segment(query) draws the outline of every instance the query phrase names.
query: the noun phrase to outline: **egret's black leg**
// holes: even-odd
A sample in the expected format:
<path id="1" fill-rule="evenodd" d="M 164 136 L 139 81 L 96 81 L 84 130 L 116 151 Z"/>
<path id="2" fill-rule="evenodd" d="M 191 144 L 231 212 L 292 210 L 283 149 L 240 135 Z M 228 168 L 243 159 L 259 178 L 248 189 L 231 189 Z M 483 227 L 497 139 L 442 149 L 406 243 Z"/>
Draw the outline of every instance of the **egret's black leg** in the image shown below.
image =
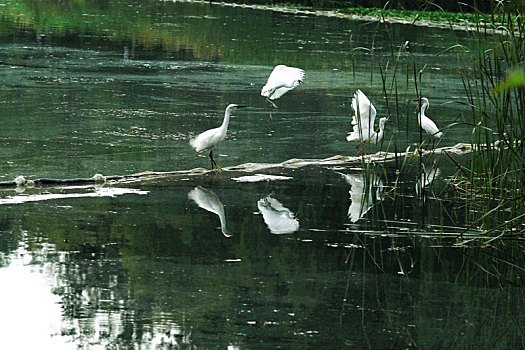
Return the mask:
<path id="1" fill-rule="evenodd" d="M 214 152 L 210 151 L 210 155 L 209 155 L 211 160 L 212 170 L 213 170 L 218 173 L 222 172 L 222 169 L 218 166 L 213 157 L 213 153 Z"/>
<path id="2" fill-rule="evenodd" d="M 216 163 L 213 158 L 213 150 L 211 150 L 209 154 L 209 155 L 211 162 L 211 166 L 212 170 L 216 167 Z"/>
<path id="3" fill-rule="evenodd" d="M 361 146 L 357 149 L 356 156 L 360 156 L 368 144 L 368 142 L 365 142 L 360 145 L 357 146 Z"/>
<path id="4" fill-rule="evenodd" d="M 371 139 L 369 139 L 365 141 L 361 143 L 363 144 L 358 144 L 356 147 L 357 150 L 356 155 L 357 156 L 361 155 L 361 154 L 371 141 Z"/>

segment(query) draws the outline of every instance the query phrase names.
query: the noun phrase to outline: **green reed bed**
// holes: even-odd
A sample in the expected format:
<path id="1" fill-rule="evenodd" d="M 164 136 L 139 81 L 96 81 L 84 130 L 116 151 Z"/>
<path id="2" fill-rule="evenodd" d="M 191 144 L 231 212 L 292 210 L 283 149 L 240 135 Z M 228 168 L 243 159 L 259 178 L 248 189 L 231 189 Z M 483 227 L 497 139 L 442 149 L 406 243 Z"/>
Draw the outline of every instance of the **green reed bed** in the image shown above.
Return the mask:
<path id="1" fill-rule="evenodd" d="M 341 13 L 352 15 L 374 17 L 380 19 L 392 18 L 405 20 L 414 22 L 417 21 L 427 21 L 437 23 L 442 23 L 460 25 L 478 25 L 481 23 L 497 26 L 504 25 L 505 21 L 505 16 L 501 14 L 484 14 L 478 11 L 471 13 L 465 13 L 437 11 L 419 11 L 383 8 L 372 8 L 355 7 L 351 8 L 346 8 L 338 10 Z"/>
<path id="2" fill-rule="evenodd" d="M 523 141 L 525 137 L 525 80 L 523 76 L 525 48 L 525 26 L 520 16 L 511 9 L 501 7 L 497 9 L 499 18 L 504 18 L 501 28 L 505 30 L 495 36 L 487 37 L 483 26 L 478 26 L 474 35 L 478 38 L 479 48 L 474 54 L 474 66 L 462 72 L 465 92 L 468 97 L 471 109 L 472 141 L 475 150 L 468 165 L 461 169 L 466 181 L 459 186 L 471 224 L 481 227 L 492 235 L 509 237 L 523 235 L 525 231 L 525 199 L 523 191 L 525 180 L 525 149 Z"/>
<path id="3" fill-rule="evenodd" d="M 434 162 L 450 161 L 457 169 L 457 174 L 451 178 L 449 187 L 446 191 L 449 200 L 452 192 L 457 206 L 463 208 L 465 221 L 465 242 L 472 242 L 472 232 L 475 240 L 490 243 L 497 239 L 523 239 L 525 232 L 525 197 L 523 189 L 525 173 L 525 27 L 518 8 L 509 4 L 495 7 L 494 13 L 486 15 L 475 23 L 475 30 L 471 33 L 477 41 L 477 49 L 468 49 L 458 43 L 457 47 L 463 47 L 467 56 L 465 69 L 460 72 L 470 113 L 461 118 L 472 129 L 471 140 L 474 151 L 467 160 L 458 160 L 453 157 L 443 157 L 437 161 L 416 152 L 421 174 Z M 408 109 L 410 103 L 399 97 L 399 92 L 411 90 L 414 96 L 421 97 L 424 93 L 424 67 L 406 66 L 404 77 L 400 57 L 406 52 L 404 45 L 397 49 L 392 47 L 390 59 L 385 63 L 376 58 L 370 61 L 379 71 L 381 78 L 381 87 L 386 103 L 386 114 L 395 116 L 395 127 L 399 130 L 408 129 L 413 119 Z M 418 148 L 436 146 L 441 140 L 428 140 L 421 131 Z M 385 139 L 382 147 L 399 152 L 401 145 L 398 141 Z M 398 178 L 393 182 L 398 183 L 408 162 L 401 158 L 398 163 Z M 445 133 L 461 121 L 457 118 L 448 125 L 440 125 Z M 486 28 L 499 28 L 498 33 L 489 33 Z M 361 14 L 371 12 L 384 10 L 361 9 Z M 398 194 L 398 189 L 394 188 L 393 195 Z M 471 14 L 465 16 L 475 19 Z M 369 52 L 374 56 L 372 47 Z"/>

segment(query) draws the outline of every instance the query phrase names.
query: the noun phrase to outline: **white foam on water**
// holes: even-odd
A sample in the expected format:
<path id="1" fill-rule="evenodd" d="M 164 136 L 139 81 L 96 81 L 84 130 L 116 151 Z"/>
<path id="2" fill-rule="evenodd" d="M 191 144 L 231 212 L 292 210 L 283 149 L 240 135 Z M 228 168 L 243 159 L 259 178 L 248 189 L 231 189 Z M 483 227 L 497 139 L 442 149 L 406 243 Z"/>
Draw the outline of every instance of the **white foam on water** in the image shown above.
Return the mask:
<path id="1" fill-rule="evenodd" d="M 111 187 L 101 187 L 92 192 L 76 193 L 49 193 L 41 194 L 21 195 L 9 196 L 4 198 L 0 198 L 0 205 L 19 204 L 30 202 L 37 202 L 42 201 L 63 199 L 78 198 L 108 197 L 113 197 L 128 194 L 145 195 L 149 193 L 148 191 L 139 190 L 139 189 Z"/>

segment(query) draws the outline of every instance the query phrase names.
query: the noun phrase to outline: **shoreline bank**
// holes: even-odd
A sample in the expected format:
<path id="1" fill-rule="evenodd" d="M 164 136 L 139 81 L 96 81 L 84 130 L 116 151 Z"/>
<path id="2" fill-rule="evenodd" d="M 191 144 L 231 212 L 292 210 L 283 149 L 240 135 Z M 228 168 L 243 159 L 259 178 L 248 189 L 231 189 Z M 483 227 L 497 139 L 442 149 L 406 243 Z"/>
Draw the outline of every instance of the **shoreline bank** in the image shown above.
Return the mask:
<path id="1" fill-rule="evenodd" d="M 351 14 L 335 11 L 337 10 L 318 10 L 296 7 L 292 7 L 252 4 L 242 4 L 226 2 L 222 1 L 218 2 L 202 0 L 160 0 L 166 2 L 181 2 L 196 3 L 219 6 L 236 7 L 250 9 L 270 11 L 292 14 L 312 16 L 319 16 L 346 19 L 368 22 L 373 22 L 399 24 L 446 29 L 468 31 L 476 31 L 475 25 L 467 24 L 462 25 L 458 24 L 446 23 L 418 19 L 414 20 L 410 20 L 397 17 L 387 16 L 381 17 Z M 506 31 L 502 29 L 497 29 L 485 28 L 486 32 L 492 34 L 505 33 Z"/>

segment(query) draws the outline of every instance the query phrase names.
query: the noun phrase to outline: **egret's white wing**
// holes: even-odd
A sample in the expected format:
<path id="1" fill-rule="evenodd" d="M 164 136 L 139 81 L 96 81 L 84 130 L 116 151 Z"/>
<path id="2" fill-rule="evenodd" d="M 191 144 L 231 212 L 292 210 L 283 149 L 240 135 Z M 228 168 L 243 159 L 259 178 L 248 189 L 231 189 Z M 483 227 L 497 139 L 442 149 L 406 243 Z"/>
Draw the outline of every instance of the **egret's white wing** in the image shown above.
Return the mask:
<path id="1" fill-rule="evenodd" d="M 358 89 L 355 93 L 352 102 L 353 115 L 352 118 L 353 131 L 347 138 L 348 141 L 358 140 L 365 141 L 374 133 L 374 123 L 376 115 L 376 110 L 374 106 L 363 92 Z"/>
<path id="2" fill-rule="evenodd" d="M 352 108 L 353 112 L 352 119 L 353 130 L 347 137 L 347 141 L 366 141 L 372 137 L 375 133 L 374 127 L 374 123 L 376 115 L 376 109 L 367 97 L 361 90 L 357 90 L 354 94 L 352 101 Z"/>
<path id="3" fill-rule="evenodd" d="M 304 70 L 298 68 L 285 66 L 286 65 L 277 65 L 273 70 L 269 77 L 265 86 L 262 90 L 269 89 L 275 89 L 275 91 L 268 97 L 273 100 L 277 99 L 287 92 L 296 87 L 301 83 L 305 76 Z"/>
<path id="4" fill-rule="evenodd" d="M 293 67 L 289 67 L 284 65 L 279 65 L 274 68 L 267 81 L 273 86 L 277 87 L 281 87 L 293 88 L 297 86 L 301 83 L 304 78 L 305 73 L 303 69 Z"/>
<path id="5" fill-rule="evenodd" d="M 219 128 L 215 128 L 213 129 L 207 130 L 190 140 L 190 144 L 197 152 L 201 152 L 207 149 L 212 148 L 218 144 L 227 134 L 222 135 Z"/>
<path id="6" fill-rule="evenodd" d="M 351 221 L 353 223 L 357 222 L 363 214 L 363 204 L 364 182 L 362 176 L 353 176 L 349 174 L 343 174 L 344 178 L 350 186 L 349 194 L 350 194 L 351 203 L 348 209 L 347 215 Z"/>
<path id="7" fill-rule="evenodd" d="M 294 88 L 287 88 L 283 87 L 275 90 L 269 97 L 270 100 L 274 100 L 279 98 L 287 92 L 293 89 Z"/>
<path id="8" fill-rule="evenodd" d="M 348 209 L 347 215 L 352 223 L 356 222 L 362 217 L 374 206 L 377 201 L 381 201 L 382 199 L 383 182 L 380 178 L 374 175 L 370 175 L 368 182 L 368 184 L 363 175 L 358 175 L 342 174 L 347 182 L 350 186 L 350 190 L 349 191 L 351 203 Z"/>
<path id="9" fill-rule="evenodd" d="M 418 121 L 419 121 L 422 128 L 429 134 L 438 138 L 442 137 L 442 132 L 439 130 L 437 126 L 430 118 L 423 114 L 424 115 L 419 114 L 421 115 L 418 115 Z"/>

